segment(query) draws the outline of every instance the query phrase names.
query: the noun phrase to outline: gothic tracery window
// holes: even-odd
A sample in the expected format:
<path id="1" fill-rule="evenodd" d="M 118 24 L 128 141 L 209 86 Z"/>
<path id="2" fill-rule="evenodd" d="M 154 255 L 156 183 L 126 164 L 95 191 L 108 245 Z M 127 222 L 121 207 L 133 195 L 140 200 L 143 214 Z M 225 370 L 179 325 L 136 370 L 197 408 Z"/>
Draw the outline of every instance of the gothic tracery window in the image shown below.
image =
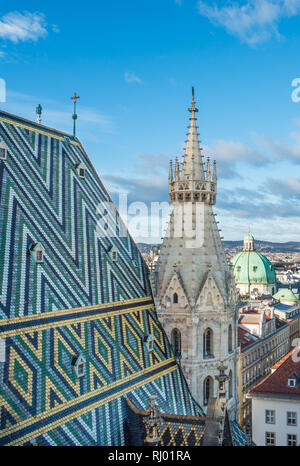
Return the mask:
<path id="1" fill-rule="evenodd" d="M 203 337 L 203 353 L 204 357 L 207 356 L 213 356 L 213 333 L 211 329 L 209 328 L 205 330 Z"/>
<path id="2" fill-rule="evenodd" d="M 173 295 L 173 303 L 177 304 L 178 302 L 178 295 L 179 294 L 175 293 Z"/>
<path id="3" fill-rule="evenodd" d="M 213 395 L 213 382 L 212 378 L 208 376 L 204 381 L 203 386 L 203 405 L 206 406 L 207 406 L 209 398 Z"/>
<path id="4" fill-rule="evenodd" d="M 173 349 L 175 357 L 179 357 L 181 354 L 181 332 L 176 328 L 172 330 L 171 337 L 171 342 Z"/>

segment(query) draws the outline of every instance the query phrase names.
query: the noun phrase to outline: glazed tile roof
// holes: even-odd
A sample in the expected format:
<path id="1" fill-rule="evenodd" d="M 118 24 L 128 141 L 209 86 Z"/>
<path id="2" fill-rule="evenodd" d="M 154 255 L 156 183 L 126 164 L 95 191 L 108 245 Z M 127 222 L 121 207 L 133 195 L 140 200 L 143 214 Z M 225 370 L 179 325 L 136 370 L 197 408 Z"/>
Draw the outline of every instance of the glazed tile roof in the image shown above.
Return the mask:
<path id="1" fill-rule="evenodd" d="M 162 421 L 160 428 L 160 433 L 161 441 L 160 446 L 199 446 L 203 433 L 205 422 L 205 417 L 201 415 L 199 416 L 185 416 L 167 413 L 158 412 L 159 415 Z M 144 445 L 144 440 L 146 436 L 146 432 L 143 420 L 148 414 L 146 411 L 138 409 L 135 405 L 130 396 L 126 399 L 128 408 L 126 436 L 126 444 L 129 445 L 139 446 Z"/>
<path id="2" fill-rule="evenodd" d="M 300 398 L 300 383 L 296 383 L 296 387 L 290 387 L 286 384 L 289 378 L 293 378 L 300 379 L 300 362 L 293 361 L 293 353 L 298 356 L 299 348 L 297 348 L 292 350 L 277 363 L 273 367 L 274 371 L 270 374 L 257 385 L 249 391 L 250 395 L 267 395 L 294 398 Z"/>
<path id="3" fill-rule="evenodd" d="M 122 221 L 105 188 L 79 141 L 72 136 L 25 119 L 0 111 L 0 142 L 6 146 L 5 158 L 0 159 L 0 325 L 1 353 L 5 352 L 5 363 L 0 363 L 0 445 L 26 445 L 30 444 L 59 446 L 124 445 L 124 423 L 126 419 L 125 395 L 135 393 L 141 401 L 141 409 L 145 409 L 151 396 L 156 396 L 162 410 L 180 415 L 196 416 L 201 409 L 193 400 L 175 359 L 170 345 L 157 317 L 152 298 L 148 270 L 135 243 L 125 228 L 121 231 Z M 31 249 L 32 243 L 40 243 L 44 249 L 43 263 L 37 263 Z M 85 360 L 84 374 L 80 378 L 72 363 L 76 355 Z M 146 346 L 145 339 L 150 333 L 153 339 L 152 351 Z M 84 179 L 78 172 L 78 163 L 86 166 Z M 112 258 L 111 249 L 117 252 L 117 261 Z"/>
<path id="4" fill-rule="evenodd" d="M 201 446 L 206 427 L 206 418 L 201 409 L 197 416 L 187 416 L 158 412 L 162 422 L 160 429 L 161 441 L 160 446 Z M 136 407 L 136 400 L 130 393 L 126 399 L 127 405 L 127 412 L 125 432 L 126 445 L 143 446 L 146 435 L 146 432 L 143 420 L 149 413 Z M 236 421 L 230 421 L 229 426 L 233 446 L 245 446 L 247 443 L 247 438 L 242 429 Z"/>

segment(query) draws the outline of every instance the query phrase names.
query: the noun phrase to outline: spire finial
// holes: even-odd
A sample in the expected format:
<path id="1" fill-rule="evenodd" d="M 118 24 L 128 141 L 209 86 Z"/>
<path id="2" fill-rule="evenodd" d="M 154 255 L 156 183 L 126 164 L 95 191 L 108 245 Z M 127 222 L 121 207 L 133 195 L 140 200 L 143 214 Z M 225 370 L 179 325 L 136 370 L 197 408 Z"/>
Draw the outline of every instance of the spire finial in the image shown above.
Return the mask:
<path id="1" fill-rule="evenodd" d="M 194 86 L 192 86 L 192 101 L 191 103 L 192 107 L 188 109 L 190 113 L 197 112 L 198 112 L 198 110 L 195 106 L 195 97 Z M 193 115 L 192 116 L 193 118 Z"/>
<path id="2" fill-rule="evenodd" d="M 41 123 L 42 107 L 40 103 L 36 108 L 37 119 L 37 123 L 40 124 L 41 124 Z"/>
<path id="3" fill-rule="evenodd" d="M 74 92 L 74 96 L 70 99 L 74 101 L 74 112 L 72 116 L 73 120 L 73 136 L 75 139 L 76 135 L 76 122 L 77 118 L 76 109 L 76 103 L 80 96 L 77 96 L 76 92 Z"/>

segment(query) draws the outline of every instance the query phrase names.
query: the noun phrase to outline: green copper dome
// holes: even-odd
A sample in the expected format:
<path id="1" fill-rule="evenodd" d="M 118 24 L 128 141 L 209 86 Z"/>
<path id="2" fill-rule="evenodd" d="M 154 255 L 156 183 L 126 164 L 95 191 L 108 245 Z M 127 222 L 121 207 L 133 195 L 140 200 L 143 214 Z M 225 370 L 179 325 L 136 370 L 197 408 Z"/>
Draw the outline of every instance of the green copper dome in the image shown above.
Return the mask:
<path id="1" fill-rule="evenodd" d="M 249 233 L 244 239 L 244 247 L 243 251 L 237 254 L 231 259 L 236 284 L 264 284 L 264 285 L 276 283 L 276 274 L 273 266 L 269 260 L 262 254 L 254 250 L 254 237 Z"/>
<path id="2" fill-rule="evenodd" d="M 280 301 L 286 301 L 297 302 L 299 299 L 299 295 L 294 293 L 293 292 L 291 289 L 285 288 L 286 289 L 281 289 L 274 295 L 272 296 L 276 299 Z"/>

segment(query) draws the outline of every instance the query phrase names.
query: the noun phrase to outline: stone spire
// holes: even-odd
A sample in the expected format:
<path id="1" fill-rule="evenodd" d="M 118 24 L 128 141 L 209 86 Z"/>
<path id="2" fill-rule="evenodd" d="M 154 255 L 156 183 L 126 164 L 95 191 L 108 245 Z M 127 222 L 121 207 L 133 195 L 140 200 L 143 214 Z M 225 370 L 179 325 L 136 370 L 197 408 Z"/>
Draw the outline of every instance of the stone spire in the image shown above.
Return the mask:
<path id="1" fill-rule="evenodd" d="M 188 127 L 188 131 L 184 157 L 182 172 L 182 180 L 188 179 L 197 180 L 204 180 L 204 171 L 202 158 L 201 151 L 199 143 L 196 121 L 197 121 L 196 114 L 198 110 L 196 106 L 194 94 L 194 88 L 192 88 L 192 99 L 191 106 L 188 110 L 191 114 L 190 120 L 190 124 Z"/>
<path id="2" fill-rule="evenodd" d="M 210 159 L 204 171 L 196 124 L 196 111 L 194 93 L 189 111 L 191 113 L 188 137 L 182 170 L 180 172 L 178 159 L 175 165 L 175 178 L 169 184 L 170 201 L 173 205 L 168 228 L 160 252 L 155 271 L 150 275 L 153 288 L 153 295 L 158 316 L 176 352 L 176 348 L 181 347 L 181 364 L 193 394 L 201 406 L 205 404 L 207 396 L 215 388 L 214 377 L 219 374 L 220 361 L 225 362 L 233 381 L 233 395 L 229 403 L 229 409 L 235 410 L 236 376 L 235 362 L 237 341 L 237 329 L 236 306 L 238 297 L 232 271 L 228 265 L 213 207 L 216 202 L 217 184 L 216 163 L 212 169 Z M 229 334 L 233 336 L 232 351 L 228 349 Z"/>
<path id="3" fill-rule="evenodd" d="M 213 182 L 216 186 L 217 184 L 217 173 L 216 166 L 216 162 L 214 159 L 213 166 Z"/>
<path id="4" fill-rule="evenodd" d="M 169 183 L 172 183 L 173 181 L 173 164 L 172 160 L 170 160 L 169 173 Z"/>
<path id="5" fill-rule="evenodd" d="M 211 181 L 211 177 L 210 164 L 210 160 L 211 159 L 207 158 L 207 164 L 206 177 L 206 181 Z"/>
<path id="6" fill-rule="evenodd" d="M 208 160 L 207 164 L 206 177 L 204 173 L 204 168 L 198 136 L 195 113 L 199 111 L 195 105 L 194 89 L 193 87 L 191 107 L 188 109 L 191 114 L 185 150 L 183 161 L 182 170 L 180 171 L 178 159 L 176 157 L 175 172 L 175 179 L 173 183 L 169 183 L 170 203 L 190 201 L 195 202 L 201 201 L 214 206 L 216 202 L 217 182 L 216 171 L 216 167 L 214 162 L 214 176 L 211 181 L 210 161 Z"/>

